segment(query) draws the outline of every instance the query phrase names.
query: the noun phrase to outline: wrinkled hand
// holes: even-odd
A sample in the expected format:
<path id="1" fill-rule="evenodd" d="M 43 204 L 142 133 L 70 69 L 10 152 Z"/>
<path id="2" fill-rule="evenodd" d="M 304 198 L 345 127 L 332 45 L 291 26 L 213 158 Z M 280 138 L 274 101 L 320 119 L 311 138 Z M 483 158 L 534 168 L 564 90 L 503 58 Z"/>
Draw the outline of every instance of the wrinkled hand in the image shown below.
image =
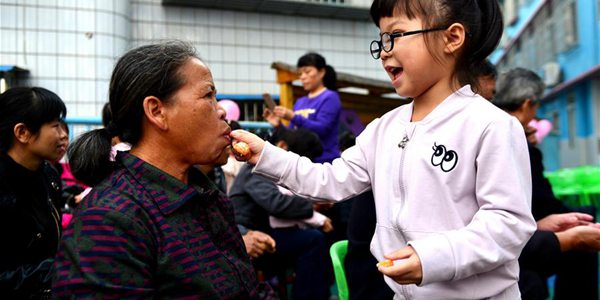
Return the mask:
<path id="1" fill-rule="evenodd" d="M 332 232 L 334 229 L 333 225 L 332 224 L 332 220 L 329 218 L 327 218 L 322 226 L 322 231 L 326 233 Z"/>
<path id="2" fill-rule="evenodd" d="M 265 108 L 265 110 L 263 112 L 263 118 L 274 127 L 278 127 L 279 126 L 281 122 L 281 118 L 276 115 L 275 114 L 274 112 L 267 108 Z"/>
<path id="3" fill-rule="evenodd" d="M 250 157 L 246 162 L 252 164 L 256 164 L 265 145 L 265 141 L 259 137 L 254 134 L 244 130 L 235 130 L 230 133 L 230 136 L 233 140 L 233 144 L 234 144 L 240 141 L 245 142 L 249 147 L 251 152 Z M 241 160 L 240 158 L 236 156 L 236 159 Z"/>
<path id="4" fill-rule="evenodd" d="M 556 233 L 560 243 L 561 251 L 577 250 L 582 251 L 588 251 L 593 252 L 600 251 L 600 224 L 596 223 L 585 226 L 580 226 L 574 227 L 562 232 Z"/>
<path id="5" fill-rule="evenodd" d="M 536 222 L 538 230 L 548 231 L 555 232 L 560 232 L 577 226 L 586 225 L 590 224 L 594 217 L 588 214 L 573 212 L 574 213 L 553 214 L 546 217 Z"/>
<path id="6" fill-rule="evenodd" d="M 276 106 L 274 109 L 273 113 L 278 117 L 287 120 L 291 120 L 294 116 L 295 115 L 293 111 L 283 106 Z"/>
<path id="7" fill-rule="evenodd" d="M 391 260 L 400 260 L 394 262 L 394 265 L 389 267 L 381 266 L 377 269 L 382 273 L 400 284 L 419 284 L 422 280 L 422 268 L 420 259 L 412 246 L 407 246 L 397 251 L 386 255 L 385 258 Z"/>
<path id="8" fill-rule="evenodd" d="M 242 236 L 248 255 L 254 258 L 257 258 L 261 256 L 266 252 L 271 253 L 275 252 L 275 248 L 276 244 L 272 237 L 262 232 L 258 231 L 253 231 L 251 230 Z"/>

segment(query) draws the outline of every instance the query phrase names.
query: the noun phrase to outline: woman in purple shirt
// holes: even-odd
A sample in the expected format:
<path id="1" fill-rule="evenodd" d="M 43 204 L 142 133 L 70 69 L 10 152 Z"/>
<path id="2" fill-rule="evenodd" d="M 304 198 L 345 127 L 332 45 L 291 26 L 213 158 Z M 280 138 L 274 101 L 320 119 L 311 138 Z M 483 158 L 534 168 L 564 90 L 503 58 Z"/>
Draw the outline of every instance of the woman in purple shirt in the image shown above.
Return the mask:
<path id="1" fill-rule="evenodd" d="M 336 74 L 333 68 L 326 64 L 324 57 L 316 53 L 310 53 L 306 54 L 299 58 L 297 65 L 303 86 L 308 95 L 298 99 L 294 105 L 292 110 L 282 106 L 276 106 L 272 112 L 268 108 L 265 112 L 265 118 L 278 130 L 282 129 L 279 120 L 284 119 L 290 121 L 289 129 L 304 128 L 315 132 L 319 137 L 324 149 L 323 154 L 315 159 L 315 162 L 323 163 L 332 161 L 340 155 L 338 139 L 339 117 L 341 109 L 341 103 L 340 98 L 336 90 Z"/>

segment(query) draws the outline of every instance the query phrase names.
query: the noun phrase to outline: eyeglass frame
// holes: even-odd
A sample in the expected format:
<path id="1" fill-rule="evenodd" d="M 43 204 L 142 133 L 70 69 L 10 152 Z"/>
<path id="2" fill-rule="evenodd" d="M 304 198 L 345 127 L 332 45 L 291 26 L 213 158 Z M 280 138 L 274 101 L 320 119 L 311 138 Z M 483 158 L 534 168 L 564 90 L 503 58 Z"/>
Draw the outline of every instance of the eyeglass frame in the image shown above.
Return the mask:
<path id="1" fill-rule="evenodd" d="M 392 33 L 388 32 L 385 32 L 380 35 L 380 40 L 374 40 L 369 44 L 371 49 L 374 43 L 378 46 L 379 50 L 376 56 L 374 51 L 370 49 L 371 56 L 376 60 L 381 58 L 381 52 L 382 50 L 388 53 L 392 51 L 394 46 L 394 39 L 397 38 L 416 34 L 444 30 L 448 29 L 451 26 L 442 26 L 438 27 L 431 28 L 405 32 L 396 32 Z M 383 46 L 382 40 L 384 35 L 388 34 L 390 38 L 390 50 L 385 50 Z"/>

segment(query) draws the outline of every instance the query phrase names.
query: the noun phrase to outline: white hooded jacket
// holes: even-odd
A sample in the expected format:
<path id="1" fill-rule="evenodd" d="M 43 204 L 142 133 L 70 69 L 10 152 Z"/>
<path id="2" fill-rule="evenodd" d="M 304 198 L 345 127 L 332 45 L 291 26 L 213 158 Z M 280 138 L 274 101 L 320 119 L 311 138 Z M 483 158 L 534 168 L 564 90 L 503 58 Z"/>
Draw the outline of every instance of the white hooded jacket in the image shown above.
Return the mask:
<path id="1" fill-rule="evenodd" d="M 386 281 L 396 293 L 396 299 L 518 299 L 518 256 L 536 227 L 531 211 L 531 177 L 528 150 L 523 128 L 517 120 L 473 92 L 468 84 L 448 97 L 420 122 L 410 122 L 413 108 L 412 103 L 400 107 L 371 122 L 357 140 L 355 146 L 347 150 L 331 164 L 313 164 L 309 160 L 267 144 L 253 171 L 272 179 L 303 197 L 341 201 L 368 190 L 373 189 L 376 207 L 377 224 L 371 247 L 372 254 L 378 259 L 409 244 L 413 247 L 421 260 L 423 277 L 420 285 L 401 285 L 386 277 Z"/>

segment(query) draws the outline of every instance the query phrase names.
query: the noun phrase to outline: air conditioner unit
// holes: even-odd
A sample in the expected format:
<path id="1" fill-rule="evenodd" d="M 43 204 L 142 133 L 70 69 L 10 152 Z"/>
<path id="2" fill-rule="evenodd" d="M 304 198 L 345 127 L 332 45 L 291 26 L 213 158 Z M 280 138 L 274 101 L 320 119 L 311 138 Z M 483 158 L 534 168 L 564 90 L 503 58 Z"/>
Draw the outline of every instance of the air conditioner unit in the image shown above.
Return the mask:
<path id="1" fill-rule="evenodd" d="M 562 80 L 562 76 L 561 67 L 557 62 L 549 62 L 542 66 L 543 72 L 543 79 L 544 83 L 547 87 L 551 87 L 557 85 Z"/>

